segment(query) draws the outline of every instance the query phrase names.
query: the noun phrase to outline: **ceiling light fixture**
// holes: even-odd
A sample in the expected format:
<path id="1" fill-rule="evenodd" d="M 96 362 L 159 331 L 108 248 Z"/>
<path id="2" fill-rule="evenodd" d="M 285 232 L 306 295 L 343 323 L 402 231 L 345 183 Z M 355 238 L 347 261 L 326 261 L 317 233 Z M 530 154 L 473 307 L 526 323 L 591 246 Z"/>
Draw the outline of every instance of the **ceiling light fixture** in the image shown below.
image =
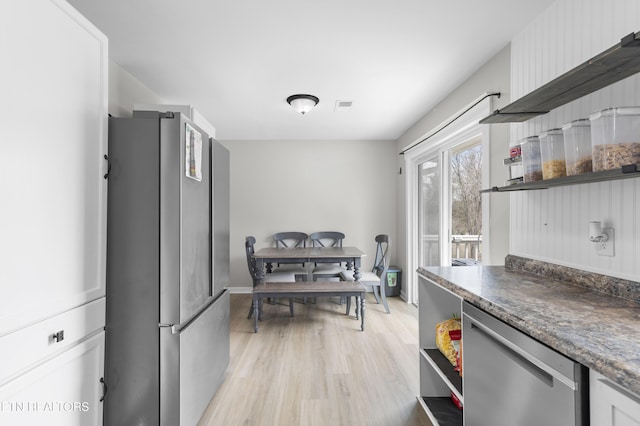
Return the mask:
<path id="1" fill-rule="evenodd" d="M 309 111 L 319 103 L 319 98 L 315 96 L 306 94 L 297 94 L 288 97 L 287 101 L 295 110 L 303 115 Z"/>

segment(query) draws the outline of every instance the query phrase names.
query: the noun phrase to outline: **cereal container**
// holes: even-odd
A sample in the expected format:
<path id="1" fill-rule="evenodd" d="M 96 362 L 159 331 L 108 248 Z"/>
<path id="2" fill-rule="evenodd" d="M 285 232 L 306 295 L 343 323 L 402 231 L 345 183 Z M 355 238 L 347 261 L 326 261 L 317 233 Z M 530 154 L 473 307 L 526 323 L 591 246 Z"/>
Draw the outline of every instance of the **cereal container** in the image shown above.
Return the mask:
<path id="1" fill-rule="evenodd" d="M 625 165 L 635 164 L 640 166 L 640 107 L 619 107 L 606 109 L 590 115 L 591 127 L 591 137 L 593 153 L 593 171 L 600 171 L 620 168 Z"/>
<path id="2" fill-rule="evenodd" d="M 552 179 L 566 176 L 566 163 L 565 158 L 563 133 L 562 129 L 559 128 L 555 129 L 551 129 L 541 133 L 539 137 L 541 155 L 543 179 Z"/>
<path id="3" fill-rule="evenodd" d="M 522 139 L 520 142 L 522 154 L 522 158 L 524 169 L 524 182 L 542 181 L 542 166 L 540 152 L 540 142 L 538 136 L 532 136 Z"/>
<path id="4" fill-rule="evenodd" d="M 569 176 L 593 172 L 592 161 L 591 128 L 589 119 L 579 119 L 566 124 L 562 127 L 563 131 L 566 166 L 566 174 Z"/>

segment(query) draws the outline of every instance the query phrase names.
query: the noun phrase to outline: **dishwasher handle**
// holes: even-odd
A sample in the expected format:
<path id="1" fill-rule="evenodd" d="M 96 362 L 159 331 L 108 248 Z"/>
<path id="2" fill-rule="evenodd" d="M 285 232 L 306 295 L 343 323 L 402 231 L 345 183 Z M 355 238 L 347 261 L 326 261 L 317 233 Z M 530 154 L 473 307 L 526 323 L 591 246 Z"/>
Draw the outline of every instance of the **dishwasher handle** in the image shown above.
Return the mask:
<path id="1" fill-rule="evenodd" d="M 542 381 L 551 387 L 553 383 L 554 378 L 574 391 L 578 388 L 578 384 L 555 369 L 526 351 L 520 347 L 467 313 L 462 313 L 470 322 L 473 331 L 474 327 L 477 331 L 482 333 L 501 346 L 509 356 Z"/>

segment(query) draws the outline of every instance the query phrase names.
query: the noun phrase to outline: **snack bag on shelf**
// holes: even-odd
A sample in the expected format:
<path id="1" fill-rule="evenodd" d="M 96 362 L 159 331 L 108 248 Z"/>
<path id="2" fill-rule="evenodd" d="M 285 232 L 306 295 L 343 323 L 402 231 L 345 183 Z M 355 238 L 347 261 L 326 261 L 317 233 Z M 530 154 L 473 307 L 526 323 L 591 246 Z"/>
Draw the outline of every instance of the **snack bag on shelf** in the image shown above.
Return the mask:
<path id="1" fill-rule="evenodd" d="M 453 366 L 456 366 L 456 362 L 457 352 L 453 344 L 448 331 L 455 330 L 461 330 L 461 323 L 459 318 L 454 317 L 452 318 L 441 322 L 436 325 L 436 346 L 445 357 L 450 361 Z"/>
<path id="2" fill-rule="evenodd" d="M 456 362 L 455 363 L 455 368 L 454 370 L 459 372 L 460 376 L 462 376 L 461 369 L 462 368 L 461 363 L 461 358 L 462 330 L 450 330 L 449 333 L 450 339 L 455 351 Z"/>

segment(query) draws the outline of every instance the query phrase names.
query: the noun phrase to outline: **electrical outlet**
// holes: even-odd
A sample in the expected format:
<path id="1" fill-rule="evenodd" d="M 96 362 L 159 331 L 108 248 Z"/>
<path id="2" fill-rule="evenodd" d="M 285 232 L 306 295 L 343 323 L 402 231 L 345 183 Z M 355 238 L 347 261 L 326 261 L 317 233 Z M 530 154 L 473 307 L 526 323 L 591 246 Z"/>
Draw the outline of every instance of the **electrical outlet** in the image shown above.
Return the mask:
<path id="1" fill-rule="evenodd" d="M 596 247 L 596 251 L 598 255 L 605 256 L 614 257 L 614 228 L 602 228 L 602 232 L 608 235 L 608 240 L 605 242 L 600 242 L 594 243 Z"/>

